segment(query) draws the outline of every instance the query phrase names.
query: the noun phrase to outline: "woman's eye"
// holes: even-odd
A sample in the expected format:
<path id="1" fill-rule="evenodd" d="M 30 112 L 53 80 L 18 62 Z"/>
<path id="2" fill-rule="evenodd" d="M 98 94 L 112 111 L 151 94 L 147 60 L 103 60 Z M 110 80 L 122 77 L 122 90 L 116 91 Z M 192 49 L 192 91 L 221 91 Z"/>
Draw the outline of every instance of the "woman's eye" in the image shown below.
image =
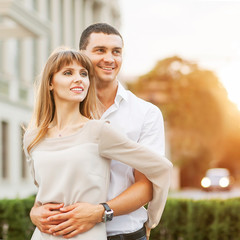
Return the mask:
<path id="1" fill-rule="evenodd" d="M 81 76 L 86 77 L 88 76 L 88 72 L 86 71 L 84 71 L 80 73 Z"/>
<path id="2" fill-rule="evenodd" d="M 66 71 L 62 74 L 67 75 L 72 75 L 72 72 L 70 71 Z"/>

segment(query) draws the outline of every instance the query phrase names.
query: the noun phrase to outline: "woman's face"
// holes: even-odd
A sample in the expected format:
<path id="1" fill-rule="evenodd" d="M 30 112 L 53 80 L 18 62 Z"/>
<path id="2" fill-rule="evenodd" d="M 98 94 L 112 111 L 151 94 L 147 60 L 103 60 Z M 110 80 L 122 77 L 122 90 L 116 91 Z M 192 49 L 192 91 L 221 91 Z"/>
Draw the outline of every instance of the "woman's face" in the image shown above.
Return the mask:
<path id="1" fill-rule="evenodd" d="M 90 82 L 89 81 L 88 70 L 83 67 L 76 62 L 73 62 L 73 63 L 67 66 L 65 66 L 58 72 L 53 75 L 52 82 L 50 85 L 50 90 L 53 90 L 53 94 L 55 102 L 56 103 L 60 103 L 68 101 L 73 102 L 78 102 L 76 103 L 82 102 L 85 98 L 87 94 Z"/>

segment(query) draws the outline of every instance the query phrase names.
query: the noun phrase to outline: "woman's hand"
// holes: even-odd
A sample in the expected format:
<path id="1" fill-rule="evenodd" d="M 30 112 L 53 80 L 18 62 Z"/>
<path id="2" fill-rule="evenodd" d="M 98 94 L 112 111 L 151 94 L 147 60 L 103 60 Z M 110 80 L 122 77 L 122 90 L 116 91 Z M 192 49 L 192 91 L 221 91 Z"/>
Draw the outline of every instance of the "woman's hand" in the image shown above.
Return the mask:
<path id="1" fill-rule="evenodd" d="M 102 217 L 103 215 L 104 209 L 102 205 L 95 205 L 87 203 L 78 203 L 65 207 L 59 209 L 61 213 L 47 218 L 48 222 L 63 222 L 56 226 L 50 227 L 49 232 L 55 236 L 62 236 L 65 238 L 71 238 L 79 234 L 87 231 L 94 227 L 96 224 L 102 221 Z"/>
<path id="2" fill-rule="evenodd" d="M 60 208 L 64 207 L 63 206 L 63 204 L 54 204 L 50 203 L 48 204 L 43 205 L 35 204 L 32 208 L 30 213 L 30 217 L 32 222 L 41 232 L 50 234 L 50 233 L 49 229 L 63 222 L 61 221 L 50 221 L 46 218 L 59 214 L 60 212 Z"/>

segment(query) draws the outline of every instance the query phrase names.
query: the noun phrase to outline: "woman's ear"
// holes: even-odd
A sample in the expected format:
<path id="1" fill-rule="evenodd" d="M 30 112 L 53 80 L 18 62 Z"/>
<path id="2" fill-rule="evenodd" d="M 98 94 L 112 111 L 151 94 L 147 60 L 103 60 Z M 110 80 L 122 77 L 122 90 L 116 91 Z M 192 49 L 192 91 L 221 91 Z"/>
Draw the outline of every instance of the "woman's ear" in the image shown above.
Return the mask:
<path id="1" fill-rule="evenodd" d="M 49 90 L 52 91 L 53 89 L 52 83 L 50 83 L 49 86 Z"/>

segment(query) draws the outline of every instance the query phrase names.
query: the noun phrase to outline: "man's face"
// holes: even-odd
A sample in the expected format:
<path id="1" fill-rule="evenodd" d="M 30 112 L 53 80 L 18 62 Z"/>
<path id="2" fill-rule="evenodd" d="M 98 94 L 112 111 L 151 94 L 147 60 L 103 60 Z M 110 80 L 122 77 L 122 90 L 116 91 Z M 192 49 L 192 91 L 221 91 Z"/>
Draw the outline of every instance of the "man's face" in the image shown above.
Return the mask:
<path id="1" fill-rule="evenodd" d="M 89 38 L 88 44 L 86 48 L 83 52 L 89 57 L 93 64 L 96 73 L 98 78 L 97 81 L 102 82 L 106 82 L 115 81 L 118 73 L 120 70 L 122 63 L 122 53 L 123 43 L 121 37 L 117 35 L 112 34 L 108 35 L 103 33 L 92 33 Z"/>

